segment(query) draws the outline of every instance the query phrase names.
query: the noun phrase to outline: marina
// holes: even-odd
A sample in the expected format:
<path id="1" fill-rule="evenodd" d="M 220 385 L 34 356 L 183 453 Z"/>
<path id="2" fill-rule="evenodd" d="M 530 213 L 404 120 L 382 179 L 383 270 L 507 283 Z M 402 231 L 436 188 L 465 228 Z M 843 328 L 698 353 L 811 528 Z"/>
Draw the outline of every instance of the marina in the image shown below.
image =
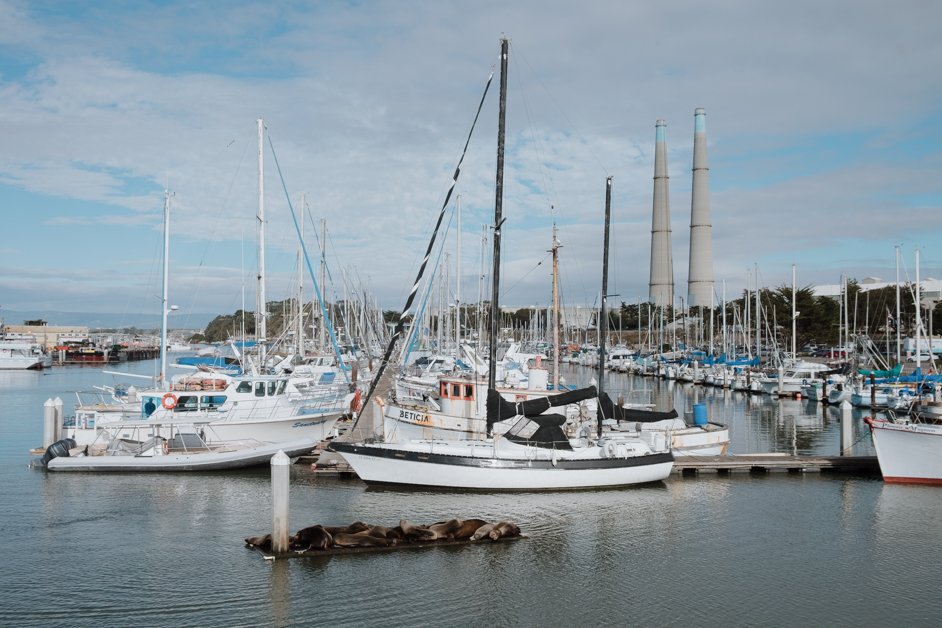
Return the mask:
<path id="1" fill-rule="evenodd" d="M 0 0 L 11 39 L 0 65 L 12 156 L 0 165 L 0 202 L 7 215 L 0 298 L 0 516 L 7 568 L 0 570 L 0 624 L 25 627 L 192 626 L 936 626 L 942 613 L 942 325 L 936 161 L 938 88 L 931 80 L 935 25 L 942 8 L 871 6 L 713 6 L 691 13 L 672 6 L 504 5 L 403 7 L 395 3 L 159 4 L 51 7 L 19 0 Z"/>
<path id="2" fill-rule="evenodd" d="M 241 539 L 271 529 L 270 474 L 267 468 L 193 475 L 49 475 L 29 468 L 27 451 L 42 435 L 40 408 L 44 399 L 102 381 L 100 372 L 71 366 L 51 371 L 0 374 L 4 404 L 0 412 L 6 437 L 0 444 L 0 477 L 5 507 L 0 522 L 9 541 L 8 559 L 28 570 L 3 570 L 0 583 L 8 593 L 0 604 L 0 613 L 24 626 L 120 624 L 131 620 L 157 626 L 295 624 L 388 625 L 391 612 L 397 624 L 507 622 L 530 625 L 608 621 L 626 616 L 641 624 L 696 621 L 725 624 L 837 623 L 930 625 L 942 608 L 938 595 L 913 600 L 882 583 L 911 577 L 932 584 L 942 554 L 934 540 L 941 524 L 935 488 L 884 484 L 878 475 L 859 473 L 701 473 L 695 478 L 676 473 L 660 483 L 639 488 L 506 494 L 386 488 L 368 490 L 359 480 L 320 474 L 305 459 L 290 468 L 291 530 L 308 521 L 397 521 L 406 512 L 411 520 L 440 521 L 454 516 L 513 519 L 530 538 L 522 542 L 424 548 L 420 551 L 364 553 L 264 562 Z M 721 391 L 696 397 L 731 428 L 731 453 L 765 451 L 770 459 L 833 457 L 839 449 L 838 411 L 801 401 Z M 680 409 L 695 399 L 693 386 L 611 374 L 608 390 L 646 386 L 655 400 L 670 400 Z M 92 603 L 60 604 L 62 582 L 82 583 L 88 573 L 96 573 L 94 587 L 112 592 Z M 854 456 L 874 456 L 861 413 L 856 411 Z M 342 586 L 345 596 L 323 596 L 312 614 L 307 590 Z M 854 582 L 853 590 L 868 594 L 832 595 L 836 582 Z M 680 582 L 713 584 L 688 587 L 680 598 L 663 594 Z M 428 597 L 428 581 L 451 602 L 445 607 Z M 153 373 L 155 362 L 124 365 L 134 373 Z M 589 369 L 567 367 L 569 380 L 592 376 Z M 721 600 L 711 593 L 717 586 L 726 592 Z M 495 601 L 482 609 L 480 598 Z M 598 595 L 600 586 L 616 593 Z"/>

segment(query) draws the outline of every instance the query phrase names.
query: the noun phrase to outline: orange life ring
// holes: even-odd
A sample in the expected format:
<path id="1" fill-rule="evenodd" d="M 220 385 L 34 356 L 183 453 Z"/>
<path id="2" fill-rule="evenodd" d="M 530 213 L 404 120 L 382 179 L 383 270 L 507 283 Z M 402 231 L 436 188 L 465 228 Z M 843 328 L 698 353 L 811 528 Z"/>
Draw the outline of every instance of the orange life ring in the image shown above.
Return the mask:
<path id="1" fill-rule="evenodd" d="M 170 393 L 166 393 L 162 398 L 162 407 L 168 410 L 171 410 L 175 408 L 177 404 L 177 398 L 174 394 Z"/>

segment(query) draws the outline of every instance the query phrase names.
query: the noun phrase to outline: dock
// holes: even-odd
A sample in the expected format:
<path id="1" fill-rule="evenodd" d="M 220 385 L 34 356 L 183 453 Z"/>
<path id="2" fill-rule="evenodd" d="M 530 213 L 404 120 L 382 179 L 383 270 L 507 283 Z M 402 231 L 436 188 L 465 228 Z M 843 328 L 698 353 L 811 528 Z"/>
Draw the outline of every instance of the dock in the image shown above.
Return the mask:
<path id="1" fill-rule="evenodd" d="M 868 475 L 879 475 L 880 471 L 877 456 L 830 456 L 765 453 L 718 456 L 690 457 L 676 457 L 672 473 L 684 477 L 693 477 L 704 474 L 728 475 L 734 473 L 765 474 L 774 472 L 801 473 L 811 472 Z"/>

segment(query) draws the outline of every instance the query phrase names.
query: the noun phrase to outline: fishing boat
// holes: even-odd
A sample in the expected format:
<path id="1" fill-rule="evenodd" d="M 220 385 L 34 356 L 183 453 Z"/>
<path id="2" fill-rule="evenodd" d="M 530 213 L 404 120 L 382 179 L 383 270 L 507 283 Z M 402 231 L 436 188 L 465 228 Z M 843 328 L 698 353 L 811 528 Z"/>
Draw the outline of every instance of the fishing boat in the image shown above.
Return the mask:
<path id="1" fill-rule="evenodd" d="M 73 418 L 63 426 L 64 435 L 85 445 L 96 439 L 100 430 L 116 424 L 130 425 L 151 423 L 172 425 L 181 421 L 204 423 L 212 427 L 214 436 L 224 441 L 247 439 L 262 442 L 279 442 L 305 438 L 320 441 L 331 435 L 337 420 L 347 412 L 354 394 L 343 384 L 302 391 L 289 376 L 250 375 L 230 376 L 223 373 L 199 372 L 173 378 L 167 390 L 159 389 L 134 390 L 112 399 L 110 403 L 96 402 L 78 404 Z"/>
<path id="2" fill-rule="evenodd" d="M 867 417 L 865 421 L 870 429 L 884 481 L 888 483 L 902 483 L 942 485 L 942 424 L 917 422 L 902 418 L 895 420 Z"/>
<path id="3" fill-rule="evenodd" d="M 567 435 L 563 428 L 567 421 L 565 414 L 543 414 L 552 407 L 560 407 L 599 395 L 596 386 L 514 403 L 503 398 L 497 388 L 497 339 L 502 209 L 504 134 L 506 106 L 508 40 L 501 41 L 497 174 L 494 243 L 489 343 L 488 382 L 485 437 L 460 440 L 400 440 L 396 442 L 333 442 L 329 448 L 340 453 L 364 482 L 447 488 L 493 490 L 536 490 L 585 488 L 630 485 L 664 480 L 673 468 L 673 456 L 663 434 L 650 433 L 642 437 L 614 435 L 603 436 L 599 419 L 597 436 L 593 437 L 596 417 L 586 417 L 575 425 L 575 436 Z M 402 333 L 403 322 L 410 309 L 425 267 L 423 262 L 367 397 L 368 401 Z M 463 153 L 428 247 L 430 253 L 460 169 Z M 495 423 L 512 420 L 512 425 L 502 434 L 493 432 Z M 610 211 L 611 181 L 606 181 L 606 212 Z"/>
<path id="4" fill-rule="evenodd" d="M 44 356 L 38 345 L 16 340 L 0 340 L 0 369 L 5 370 L 42 370 L 44 363 Z"/>

